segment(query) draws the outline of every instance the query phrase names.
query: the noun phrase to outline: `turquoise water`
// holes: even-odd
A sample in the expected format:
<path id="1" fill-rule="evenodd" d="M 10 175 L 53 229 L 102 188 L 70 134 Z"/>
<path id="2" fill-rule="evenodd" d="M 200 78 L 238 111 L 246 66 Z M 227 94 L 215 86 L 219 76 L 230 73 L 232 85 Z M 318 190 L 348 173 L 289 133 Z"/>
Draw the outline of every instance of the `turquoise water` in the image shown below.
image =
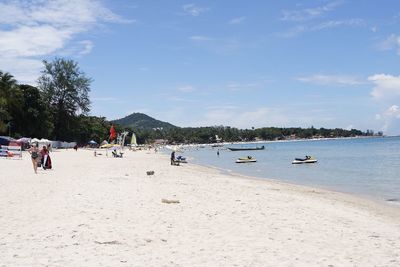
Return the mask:
<path id="1" fill-rule="evenodd" d="M 268 142 L 264 144 L 257 144 L 257 146 L 265 145 L 266 149 L 258 151 L 230 151 L 223 147 L 215 148 L 208 147 L 193 149 L 185 149 L 181 154 L 189 159 L 189 161 L 197 164 L 216 167 L 235 173 L 263 178 L 270 178 L 293 183 L 331 189 L 338 191 L 376 198 L 400 204 L 400 137 L 386 137 L 384 138 L 370 138 L 302 141 L 288 142 Z M 318 159 L 318 163 L 296 165 L 290 164 L 295 157 L 302 157 L 306 155 L 312 155 Z M 236 158 L 249 155 L 257 158 L 257 163 L 239 164 L 235 163 Z M 255 146 L 253 143 L 244 145 L 231 145 L 232 147 Z M 219 149 L 220 155 L 216 156 Z"/>

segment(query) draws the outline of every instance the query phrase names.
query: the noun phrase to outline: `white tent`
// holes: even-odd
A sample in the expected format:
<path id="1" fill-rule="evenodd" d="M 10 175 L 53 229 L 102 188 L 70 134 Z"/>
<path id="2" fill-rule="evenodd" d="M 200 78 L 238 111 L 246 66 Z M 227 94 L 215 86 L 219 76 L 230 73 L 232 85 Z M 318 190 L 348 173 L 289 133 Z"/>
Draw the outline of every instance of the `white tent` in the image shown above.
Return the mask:
<path id="1" fill-rule="evenodd" d="M 41 140 L 38 140 L 40 139 L 34 138 L 30 140 L 30 144 L 37 143 Z"/>
<path id="2" fill-rule="evenodd" d="M 30 144 L 37 144 L 39 148 L 42 148 L 44 146 L 49 147 L 50 144 L 51 146 L 52 141 L 51 141 L 47 139 L 40 139 L 40 140 L 36 138 L 32 138 L 34 139 L 31 139 Z"/>

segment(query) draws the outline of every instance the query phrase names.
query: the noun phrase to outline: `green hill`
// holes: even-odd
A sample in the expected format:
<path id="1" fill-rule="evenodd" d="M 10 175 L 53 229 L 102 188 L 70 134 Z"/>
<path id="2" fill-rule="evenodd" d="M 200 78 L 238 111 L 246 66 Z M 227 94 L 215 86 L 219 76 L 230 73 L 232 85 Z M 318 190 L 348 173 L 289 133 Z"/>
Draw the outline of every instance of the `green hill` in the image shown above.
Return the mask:
<path id="1" fill-rule="evenodd" d="M 115 124 L 118 124 L 124 126 L 130 127 L 133 129 L 150 129 L 158 128 L 169 129 L 178 127 L 166 122 L 162 122 L 164 121 L 157 120 L 145 114 L 141 113 L 131 113 L 133 114 L 127 116 L 123 118 L 112 121 L 111 122 Z"/>

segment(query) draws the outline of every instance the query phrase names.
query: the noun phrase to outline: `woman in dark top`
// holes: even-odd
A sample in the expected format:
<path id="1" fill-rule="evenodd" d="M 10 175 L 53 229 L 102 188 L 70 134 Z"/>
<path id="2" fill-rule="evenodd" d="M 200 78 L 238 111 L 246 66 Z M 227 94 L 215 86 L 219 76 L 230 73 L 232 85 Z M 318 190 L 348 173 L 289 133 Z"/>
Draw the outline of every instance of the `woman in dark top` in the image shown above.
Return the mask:
<path id="1" fill-rule="evenodd" d="M 39 158 L 39 150 L 36 144 L 33 144 L 29 150 L 27 151 L 30 153 L 32 162 L 33 164 L 33 168 L 35 173 L 37 173 L 37 165 Z"/>

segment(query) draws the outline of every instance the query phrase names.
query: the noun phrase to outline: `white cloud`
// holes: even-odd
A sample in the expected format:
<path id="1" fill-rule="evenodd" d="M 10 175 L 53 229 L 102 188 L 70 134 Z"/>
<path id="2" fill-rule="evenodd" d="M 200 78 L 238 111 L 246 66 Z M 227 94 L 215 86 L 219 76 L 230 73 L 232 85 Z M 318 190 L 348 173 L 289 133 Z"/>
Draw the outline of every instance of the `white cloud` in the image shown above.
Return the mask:
<path id="1" fill-rule="evenodd" d="M 43 66 L 42 61 L 34 59 L 24 58 L 10 58 L 4 57 L 3 59 L 0 55 L 0 70 L 7 71 L 17 79 L 19 83 L 24 84 L 33 84 L 39 76 L 40 70 Z"/>
<path id="2" fill-rule="evenodd" d="M 210 9 L 208 8 L 201 7 L 194 5 L 196 4 L 187 4 L 182 7 L 185 13 L 192 16 L 198 16 L 202 13 Z"/>
<path id="3" fill-rule="evenodd" d="M 81 56 L 82 55 L 89 54 L 93 48 L 94 46 L 93 42 L 89 40 L 86 40 L 79 42 L 83 47 L 83 49 L 79 52 Z"/>
<path id="4" fill-rule="evenodd" d="M 246 17 L 243 16 L 241 17 L 234 18 L 229 21 L 229 24 L 240 24 L 244 22 L 246 18 Z"/>
<path id="5" fill-rule="evenodd" d="M 278 34 L 278 36 L 289 38 L 294 37 L 306 32 L 312 32 L 330 29 L 340 27 L 356 27 L 365 26 L 366 24 L 364 20 L 356 18 L 351 18 L 353 19 L 341 20 L 335 20 L 327 21 L 316 24 L 309 24 L 311 25 L 306 24 L 296 25 L 288 30 L 284 32 Z"/>
<path id="6" fill-rule="evenodd" d="M 363 83 L 359 78 L 355 76 L 343 75 L 326 75 L 316 74 L 318 75 L 306 76 L 297 78 L 297 81 L 298 80 L 302 82 L 312 83 L 322 85 L 327 85 L 346 86 L 350 86 L 359 85 Z"/>
<path id="7" fill-rule="evenodd" d="M 399 56 L 400 54 L 400 36 L 393 34 L 389 35 L 384 41 L 378 44 L 378 48 L 381 50 L 396 50 L 396 52 Z"/>
<path id="8" fill-rule="evenodd" d="M 32 26 L 34 27 L 22 26 L 17 28 L 12 31 L 0 31 L 0 56 L 15 57 L 22 57 L 41 56 L 50 54 L 63 47 L 64 43 L 72 37 L 69 31 L 62 31 L 48 25 L 43 25 L 41 26 Z"/>
<path id="9" fill-rule="evenodd" d="M 396 118 L 400 118 L 400 110 L 399 106 L 395 105 L 391 105 L 393 106 L 389 107 L 386 113 L 387 116 L 395 117 Z"/>
<path id="10" fill-rule="evenodd" d="M 368 76 L 368 80 L 375 84 L 375 86 L 372 91 L 371 94 L 375 99 L 392 98 L 393 97 L 400 96 L 400 76 L 394 76 L 386 74 L 376 74 L 369 77 Z"/>
<path id="11" fill-rule="evenodd" d="M 131 21 L 123 19 L 105 7 L 100 0 L 33 0 L 29 1 L 19 0 L 6 0 L 0 3 L 1 16 L 0 17 L 0 48 L 0 68 L 11 73 L 20 81 L 32 83 L 38 77 L 41 66 L 41 59 L 48 56 L 63 55 L 73 50 L 74 54 L 81 55 L 89 53 L 93 47 L 93 43 L 89 40 L 74 41 L 78 34 L 89 31 L 103 22 L 130 23 Z M 21 66 L 25 62 L 29 62 L 28 66 L 19 71 L 14 69 L 14 66 Z M 35 79 L 31 77 L 33 73 L 37 73 Z M 4 62 L 10 63 L 7 66 Z"/>
<path id="12" fill-rule="evenodd" d="M 356 27 L 365 25 L 365 21 L 363 19 L 353 18 L 352 19 L 344 20 L 334 20 L 323 22 L 315 26 L 311 27 L 310 26 L 310 31 L 316 31 L 321 30 L 338 27 L 343 26 L 345 26 Z"/>
<path id="13" fill-rule="evenodd" d="M 400 114 L 400 107 L 397 105 L 392 105 L 386 110 L 381 114 L 377 114 L 376 113 L 375 118 L 380 121 L 383 121 L 382 131 L 386 133 L 389 132 L 395 128 L 400 126 L 399 124 Z"/>
<path id="14" fill-rule="evenodd" d="M 335 1 L 327 4 L 326 5 L 312 8 L 308 8 L 296 10 L 284 10 L 281 19 L 285 21 L 302 21 L 311 20 L 315 18 L 323 16 L 326 13 L 332 11 L 338 6 L 342 3 L 339 1 Z"/>
<path id="15" fill-rule="evenodd" d="M 368 76 L 368 80 L 374 84 L 374 86 L 371 92 L 371 96 L 376 100 L 379 100 L 379 105 L 385 105 L 386 109 L 379 114 L 375 114 L 375 119 L 382 124 L 381 130 L 386 134 L 400 134 L 400 109 L 399 105 L 392 103 L 400 100 L 400 75 L 396 76 L 385 74 L 376 74 L 369 77 Z"/>

